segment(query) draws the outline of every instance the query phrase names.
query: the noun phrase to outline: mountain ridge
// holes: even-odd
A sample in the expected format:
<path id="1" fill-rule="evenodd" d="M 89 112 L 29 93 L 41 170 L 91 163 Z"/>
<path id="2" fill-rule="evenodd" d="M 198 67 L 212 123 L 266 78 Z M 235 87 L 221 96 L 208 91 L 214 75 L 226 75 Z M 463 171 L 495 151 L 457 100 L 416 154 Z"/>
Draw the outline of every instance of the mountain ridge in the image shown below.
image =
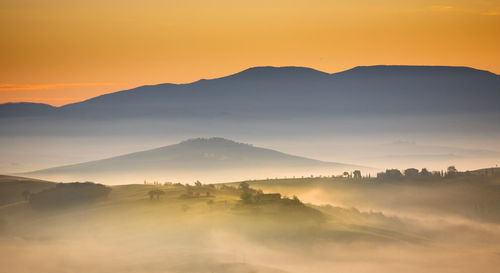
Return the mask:
<path id="1" fill-rule="evenodd" d="M 362 76 L 378 77 L 391 73 L 395 73 L 401 76 L 410 73 L 421 73 L 432 74 L 438 72 L 443 73 L 455 73 L 464 74 L 471 73 L 475 75 L 487 76 L 500 79 L 500 76 L 490 71 L 477 69 L 465 66 L 436 66 L 414 65 L 375 65 L 371 66 L 358 66 L 339 72 L 329 73 L 307 67 L 295 66 L 262 66 L 252 67 L 230 75 L 217 78 L 207 79 L 202 79 L 188 83 L 181 84 L 165 83 L 149 85 L 145 85 L 100 95 L 89 99 L 64 105 L 57 107 L 42 103 L 24 102 L 12 102 L 0 104 L 0 115 L 4 116 L 9 113 L 14 106 L 25 107 L 31 106 L 36 111 L 35 107 L 47 106 L 56 112 L 60 109 L 70 108 L 71 106 L 99 101 L 100 99 L 112 96 L 128 95 L 141 92 L 153 88 L 169 89 L 174 88 L 182 88 L 194 86 L 208 82 L 234 80 L 274 80 L 282 78 L 286 76 L 291 77 L 301 77 L 310 80 L 330 80 L 352 75 L 359 78 L 359 74 L 353 75 L 360 72 Z"/>
<path id="2" fill-rule="evenodd" d="M 410 72 L 417 72 L 419 71 L 435 73 L 440 71 L 445 72 L 469 72 L 487 75 L 494 76 L 499 76 L 499 75 L 487 70 L 484 70 L 466 66 L 451 66 L 429 65 L 374 65 L 370 66 L 357 66 L 347 70 L 334 73 L 330 74 L 331 75 L 340 74 L 348 72 L 357 71 L 369 71 L 373 72 L 376 71 L 393 72 L 397 69 L 400 71 L 407 73 Z"/>

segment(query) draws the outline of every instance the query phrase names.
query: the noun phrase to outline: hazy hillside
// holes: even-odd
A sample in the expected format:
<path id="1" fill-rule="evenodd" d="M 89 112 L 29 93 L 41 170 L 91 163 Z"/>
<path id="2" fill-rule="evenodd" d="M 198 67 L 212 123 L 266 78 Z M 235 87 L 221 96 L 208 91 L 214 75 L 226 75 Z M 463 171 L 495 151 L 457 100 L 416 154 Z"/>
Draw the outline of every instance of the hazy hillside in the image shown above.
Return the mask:
<path id="1" fill-rule="evenodd" d="M 249 182 L 253 187 L 260 188 L 267 192 L 280 192 L 289 196 L 297 195 L 307 202 L 319 204 L 330 204 L 343 207 L 355 207 L 363 211 L 373 210 L 380 211 L 393 215 L 418 218 L 424 217 L 439 219 L 446 215 L 455 221 L 465 219 L 500 224 L 500 174 L 499 168 L 495 169 L 497 176 L 468 175 L 453 177 L 402 177 L 390 180 L 377 179 L 375 178 L 358 180 L 341 178 L 308 178 L 263 180 Z M 484 173 L 484 170 L 475 170 L 470 173 Z"/>
<path id="2" fill-rule="evenodd" d="M 29 176 L 68 181 L 81 180 L 88 180 L 113 184 L 139 183 L 146 179 L 191 182 L 198 180 L 214 182 L 281 176 L 287 176 L 298 175 L 307 176 L 320 173 L 329 175 L 359 168 L 364 170 L 368 168 L 338 163 L 326 162 L 290 155 L 268 149 L 261 148 L 220 138 L 210 138 L 208 139 L 191 139 L 180 143 L 151 150 L 133 153 L 106 159 L 77 164 L 58 167 L 31 172 L 24 174 Z"/>

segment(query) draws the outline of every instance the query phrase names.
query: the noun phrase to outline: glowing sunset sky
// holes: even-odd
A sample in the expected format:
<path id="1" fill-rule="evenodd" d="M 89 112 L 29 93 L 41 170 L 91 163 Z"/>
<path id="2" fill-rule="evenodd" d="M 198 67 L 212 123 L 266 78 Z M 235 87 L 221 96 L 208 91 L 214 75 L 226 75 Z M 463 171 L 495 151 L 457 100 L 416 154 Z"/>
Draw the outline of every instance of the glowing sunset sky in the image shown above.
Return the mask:
<path id="1" fill-rule="evenodd" d="M 200 0 L 169 1 L 162 0 L 0 0 L 0 102 L 32 101 L 60 105 L 139 85 L 169 82 L 179 83 L 227 75 L 252 66 L 267 65 L 282 66 L 289 65 L 308 66 L 327 72 L 335 72 L 361 65 L 388 64 L 450 65 L 469 66 L 500 74 L 500 0 L 450 0 L 446 1 L 414 0 L 255 0 L 251 1 L 223 0 L 204 1 Z"/>

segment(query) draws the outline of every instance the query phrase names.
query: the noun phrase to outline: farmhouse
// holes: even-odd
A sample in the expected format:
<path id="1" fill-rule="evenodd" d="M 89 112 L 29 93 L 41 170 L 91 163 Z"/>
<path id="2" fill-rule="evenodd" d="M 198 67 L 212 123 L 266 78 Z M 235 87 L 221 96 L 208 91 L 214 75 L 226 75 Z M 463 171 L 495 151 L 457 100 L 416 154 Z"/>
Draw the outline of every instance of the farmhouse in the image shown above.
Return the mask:
<path id="1" fill-rule="evenodd" d="M 267 194 L 260 194 L 259 196 L 259 200 L 262 201 L 276 201 L 281 199 L 281 194 L 279 193 L 269 193 Z"/>

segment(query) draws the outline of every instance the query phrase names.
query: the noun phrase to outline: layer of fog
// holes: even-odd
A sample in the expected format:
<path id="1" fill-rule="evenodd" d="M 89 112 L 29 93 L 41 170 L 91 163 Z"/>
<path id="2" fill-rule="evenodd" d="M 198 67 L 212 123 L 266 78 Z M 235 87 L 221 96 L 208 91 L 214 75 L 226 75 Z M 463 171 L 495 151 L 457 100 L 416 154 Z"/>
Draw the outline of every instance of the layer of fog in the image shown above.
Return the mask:
<path id="1" fill-rule="evenodd" d="M 500 162 L 500 145 L 498 141 L 500 134 L 498 123 L 492 123 L 497 117 L 486 117 L 482 115 L 462 117 L 431 116 L 407 117 L 379 116 L 371 118 L 351 117 L 329 118 L 309 120 L 306 118 L 302 119 L 255 121 L 233 121 L 229 118 L 217 120 L 204 120 L 160 121 L 156 120 L 98 121 L 80 121 L 73 124 L 61 121 L 56 124 L 49 124 L 36 120 L 19 122 L 3 120 L 1 124 L 0 147 L 3 156 L 0 160 L 0 173 L 16 173 L 106 158 L 122 154 L 150 149 L 177 143 L 188 138 L 217 136 L 276 150 L 287 153 L 327 161 L 369 166 L 382 169 L 391 168 L 425 167 L 440 170 L 454 164 L 461 170 L 494 166 Z M 448 149 L 438 148 L 444 146 Z"/>
<path id="2" fill-rule="evenodd" d="M 261 168 L 249 166 L 251 167 L 243 169 L 239 168 L 229 168 L 222 170 L 216 170 L 212 171 L 205 168 L 201 170 L 177 170 L 163 171 L 161 170 L 152 172 L 148 171 L 130 171 L 126 170 L 122 172 L 106 172 L 94 173 L 90 172 L 63 174 L 46 174 L 42 173 L 28 174 L 20 174 L 24 177 L 60 182 L 89 181 L 109 185 L 139 184 L 146 182 L 157 182 L 162 184 L 168 182 L 175 183 L 192 184 L 196 181 L 200 181 L 207 184 L 211 184 L 260 179 L 272 179 L 286 177 L 291 178 L 295 178 L 315 176 L 335 176 L 340 175 L 345 171 L 351 172 L 357 169 L 361 169 L 366 174 L 364 167 L 334 167 L 328 168 L 324 167 L 286 168 Z M 376 169 L 368 169 L 375 173 Z"/>
<path id="3" fill-rule="evenodd" d="M 257 215 L 235 214 L 229 209 L 219 211 L 203 206 L 182 211 L 180 200 L 160 201 L 149 201 L 143 193 L 130 192 L 112 193 L 110 201 L 98 205 L 54 213 L 31 211 L 21 206 L 6 217 L 15 225 L 0 235 L 0 267 L 9 269 L 11 273 L 30 272 L 182 272 L 321 272 L 465 272 L 496 272 L 500 264 L 500 224 L 460 216 L 447 209 L 450 200 L 460 201 L 461 195 L 451 194 L 443 203 L 443 209 L 431 209 L 424 203 L 436 197 L 428 195 L 433 189 L 423 190 L 385 187 L 385 196 L 369 189 L 362 193 L 346 190 L 327 191 L 318 187 L 307 189 L 279 187 L 286 194 L 297 194 L 301 199 L 319 204 L 331 204 L 346 208 L 357 205 L 364 213 L 333 207 L 319 207 L 326 213 L 331 213 L 333 227 L 342 228 L 344 221 L 351 224 L 344 227 L 354 228 L 358 225 L 370 225 L 364 237 L 346 233 L 331 237 L 326 233 L 318 232 L 324 224 L 301 227 L 301 219 L 271 218 L 261 218 Z M 454 193 L 466 194 L 471 190 L 459 188 Z M 394 230 L 386 236 L 380 236 L 383 230 Z M 407 199 L 412 196 L 405 206 L 401 206 L 402 199 Z M 113 194 L 121 195 L 120 199 L 114 200 Z M 342 213 L 350 216 L 342 220 Z M 377 236 L 369 237 L 370 230 Z M 438 189 L 437 195 L 446 193 Z M 277 189 L 268 186 L 267 191 Z"/>
<path id="4" fill-rule="evenodd" d="M 8 268 L 11 273 L 30 272 L 52 273 L 61 272 L 234 272 L 238 273 L 249 272 L 349 272 L 451 272 L 495 272 L 500 267 L 498 248 L 491 246 L 474 247 L 437 245 L 432 246 L 398 245 L 386 246 L 360 243 L 348 245 L 330 244 L 318 245 L 302 250 L 296 245 L 265 246 L 253 243 L 244 238 L 229 234 L 217 232 L 210 238 L 210 246 L 197 245 L 177 247 L 166 244 L 137 242 L 138 243 L 81 240 L 69 241 L 34 242 L 21 239 L 3 240 L 0 249 L 2 256 L 0 263 L 3 268 Z"/>
<path id="5" fill-rule="evenodd" d="M 103 236 L 88 226 L 75 231 L 71 237 L 61 235 L 62 239 L 54 238 L 2 238 L 0 246 L 0 266 L 13 273 L 30 272 L 50 273 L 59 272 L 235 272 L 351 272 L 355 273 L 362 272 L 495 272 L 500 265 L 499 232 L 498 225 L 493 233 L 468 227 L 444 226 L 439 222 L 434 228 L 440 229 L 439 235 L 446 239 L 419 244 L 395 243 L 354 242 L 350 243 L 321 242 L 301 243 L 290 241 L 258 241 L 243 234 L 225 230 L 211 230 L 208 226 L 205 234 L 187 235 L 167 229 L 163 232 L 142 230 L 144 235 L 139 235 L 118 229 Z"/>

